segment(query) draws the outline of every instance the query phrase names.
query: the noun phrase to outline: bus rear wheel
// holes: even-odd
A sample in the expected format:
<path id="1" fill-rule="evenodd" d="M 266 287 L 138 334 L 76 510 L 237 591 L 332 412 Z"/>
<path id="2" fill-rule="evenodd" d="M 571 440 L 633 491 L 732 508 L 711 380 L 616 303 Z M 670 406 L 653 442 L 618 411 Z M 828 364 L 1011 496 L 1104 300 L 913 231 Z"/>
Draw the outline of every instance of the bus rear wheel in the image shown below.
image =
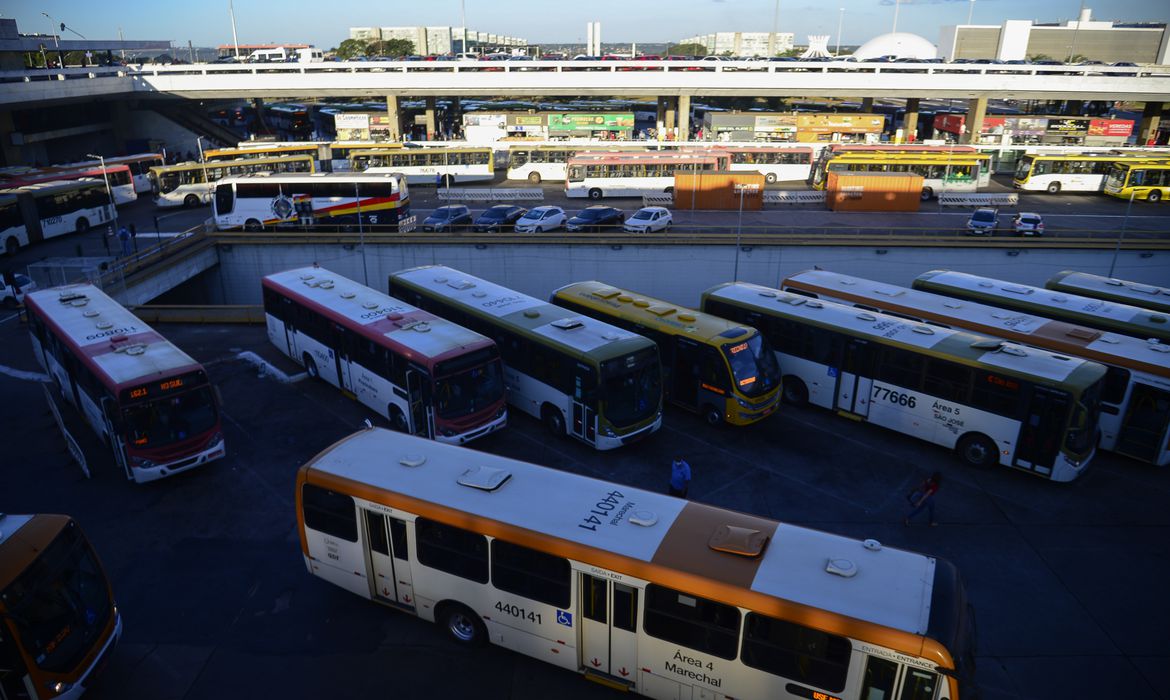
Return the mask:
<path id="1" fill-rule="evenodd" d="M 920 196 L 921 201 L 928 201 L 933 198 L 934 194 L 932 188 L 928 187 L 923 187 L 921 191 Z"/>
<path id="2" fill-rule="evenodd" d="M 244 230 L 250 232 L 256 232 L 261 230 L 262 226 L 261 222 L 255 219 L 248 219 L 244 225 Z"/>
<path id="3" fill-rule="evenodd" d="M 1160 201 L 1162 195 L 1159 190 L 1153 190 L 1149 192 L 1147 197 L 1147 201 L 1153 203 Z"/>
<path id="4" fill-rule="evenodd" d="M 391 428 L 395 431 L 404 433 L 408 433 L 409 427 L 408 422 L 403 412 L 397 406 L 391 405 L 388 410 L 388 414 L 390 417 Z"/>
<path id="5" fill-rule="evenodd" d="M 443 175 L 441 181 L 442 187 L 449 188 L 453 185 L 455 181 L 452 175 Z"/>
<path id="6" fill-rule="evenodd" d="M 967 466 L 980 468 L 992 466 L 998 459 L 995 443 L 985 435 L 975 433 L 964 436 L 958 443 L 956 449 L 959 456 Z"/>
<path id="7" fill-rule="evenodd" d="M 527 177 L 528 182 L 534 185 L 539 185 L 542 180 L 540 173 L 536 172 L 531 172 Z"/>
<path id="8" fill-rule="evenodd" d="M 444 629 L 456 643 L 465 646 L 483 646 L 487 640 L 486 629 L 479 616 L 463 605 L 458 603 L 444 603 L 438 612 L 438 616 Z"/>
<path id="9" fill-rule="evenodd" d="M 791 405 L 801 406 L 807 403 L 808 399 L 808 391 L 807 387 L 801 379 L 793 376 L 787 376 L 782 378 L 782 397 L 785 402 Z"/>
<path id="10" fill-rule="evenodd" d="M 765 182 L 769 184 L 775 184 L 778 180 L 776 173 L 769 173 L 765 175 Z"/>
<path id="11" fill-rule="evenodd" d="M 565 420 L 563 415 L 560 410 L 550 405 L 546 405 L 543 410 L 542 414 L 543 421 L 549 432 L 554 436 L 559 438 L 565 435 Z"/>
<path id="12" fill-rule="evenodd" d="M 199 197 L 193 194 L 188 194 L 184 199 L 184 206 L 188 208 L 193 208 L 199 205 L 200 201 Z"/>
<path id="13" fill-rule="evenodd" d="M 76 222 L 75 227 L 75 231 L 79 234 L 83 234 L 87 233 L 90 228 L 90 224 L 87 218 L 81 216 Z"/>
<path id="14" fill-rule="evenodd" d="M 589 199 L 594 200 L 600 200 L 603 195 L 602 191 L 598 188 L 593 188 L 588 191 L 588 195 Z"/>
<path id="15" fill-rule="evenodd" d="M 1052 194 L 1058 194 L 1061 190 L 1061 184 L 1058 182 L 1051 182 L 1046 189 L 1047 193 Z"/>
<path id="16" fill-rule="evenodd" d="M 20 247 L 19 241 L 14 236 L 10 236 L 5 242 L 5 251 L 7 255 L 11 256 L 16 254 Z"/>
<path id="17" fill-rule="evenodd" d="M 313 358 L 307 353 L 303 353 L 303 363 L 309 377 L 315 379 L 319 378 L 319 370 Z"/>

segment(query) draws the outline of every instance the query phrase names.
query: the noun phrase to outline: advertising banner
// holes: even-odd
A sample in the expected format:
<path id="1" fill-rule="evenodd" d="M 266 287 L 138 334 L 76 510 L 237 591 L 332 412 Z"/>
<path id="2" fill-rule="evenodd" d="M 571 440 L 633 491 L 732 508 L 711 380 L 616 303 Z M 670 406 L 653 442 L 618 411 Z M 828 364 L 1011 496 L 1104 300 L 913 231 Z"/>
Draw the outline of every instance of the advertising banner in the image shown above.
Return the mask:
<path id="1" fill-rule="evenodd" d="M 1119 119 L 1092 119 L 1089 124 L 1088 135 L 1093 136 L 1129 137 L 1133 133 L 1134 123 L 1132 120 Z"/>
<path id="2" fill-rule="evenodd" d="M 335 129 L 350 129 L 363 130 L 369 128 L 369 123 L 370 115 L 362 113 L 340 113 L 334 115 Z"/>
<path id="3" fill-rule="evenodd" d="M 634 125 L 634 117 L 632 113 L 616 114 L 548 114 L 548 125 L 550 130 L 615 131 L 632 129 Z"/>

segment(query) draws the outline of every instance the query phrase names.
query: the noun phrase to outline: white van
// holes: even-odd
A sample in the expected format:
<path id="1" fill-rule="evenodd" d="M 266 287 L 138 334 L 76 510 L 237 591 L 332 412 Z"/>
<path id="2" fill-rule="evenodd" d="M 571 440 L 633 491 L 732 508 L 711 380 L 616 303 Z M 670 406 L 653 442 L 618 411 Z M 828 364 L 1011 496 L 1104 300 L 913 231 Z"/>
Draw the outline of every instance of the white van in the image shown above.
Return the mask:
<path id="1" fill-rule="evenodd" d="M 310 47 L 297 49 L 297 61 L 303 63 L 309 63 L 324 62 L 324 57 L 323 50 L 317 48 Z"/>
<path id="2" fill-rule="evenodd" d="M 284 47 L 278 47 L 269 49 L 260 49 L 252 52 L 248 58 L 248 62 L 257 63 L 280 62 L 285 62 L 288 58 L 288 53 Z"/>

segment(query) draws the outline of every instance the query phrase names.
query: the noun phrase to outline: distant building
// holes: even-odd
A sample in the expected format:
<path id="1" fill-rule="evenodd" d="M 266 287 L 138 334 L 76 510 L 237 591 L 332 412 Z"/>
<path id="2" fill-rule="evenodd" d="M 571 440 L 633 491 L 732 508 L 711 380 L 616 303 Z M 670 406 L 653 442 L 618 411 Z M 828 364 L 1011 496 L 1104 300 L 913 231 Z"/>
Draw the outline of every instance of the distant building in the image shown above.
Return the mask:
<path id="1" fill-rule="evenodd" d="M 528 43 L 525 39 L 477 31 L 461 27 L 439 26 L 404 26 L 400 27 L 349 27 L 349 38 L 364 42 L 387 41 L 396 39 L 410 41 L 414 46 L 414 53 L 420 55 L 436 55 L 469 52 L 483 52 L 506 51 L 527 47 Z M 466 49 L 463 45 L 466 36 Z"/>
<path id="2" fill-rule="evenodd" d="M 729 54 L 735 56 L 768 56 L 770 37 L 775 36 L 773 49 L 774 55 L 791 50 L 794 46 L 794 32 L 778 32 L 773 35 L 771 32 L 717 32 L 680 39 L 679 44 L 698 44 L 705 47 L 708 55 Z"/>
<path id="3" fill-rule="evenodd" d="M 1072 56 L 1111 63 L 1121 61 L 1164 64 L 1168 60 L 1168 35 L 1166 23 L 1123 23 L 1091 20 L 1091 9 L 1084 9 L 1078 19 L 1063 23 L 1035 23 L 1029 20 L 1009 20 L 1000 25 L 952 25 L 942 27 L 938 47 L 940 57 L 950 60 L 968 58 L 981 59 L 1020 60 L 1039 55 L 1063 61 Z"/>

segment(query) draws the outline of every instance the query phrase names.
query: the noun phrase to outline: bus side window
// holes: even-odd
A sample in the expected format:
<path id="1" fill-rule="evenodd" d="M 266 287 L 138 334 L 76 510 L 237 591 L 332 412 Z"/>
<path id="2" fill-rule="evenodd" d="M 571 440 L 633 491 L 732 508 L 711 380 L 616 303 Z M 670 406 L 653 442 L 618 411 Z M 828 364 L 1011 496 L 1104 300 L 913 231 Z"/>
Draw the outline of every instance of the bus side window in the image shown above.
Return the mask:
<path id="1" fill-rule="evenodd" d="M 893 694 L 898 668 L 896 663 L 875 657 L 869 657 L 866 663 L 860 697 L 866 700 L 894 700 Z"/>
<path id="2" fill-rule="evenodd" d="M 902 684 L 899 700 L 932 700 L 935 696 L 935 690 L 938 684 L 938 675 L 916 668 L 908 668 Z"/>
<path id="3" fill-rule="evenodd" d="M 333 492 L 311 484 L 305 484 L 302 489 L 302 499 L 304 520 L 307 527 L 350 542 L 357 542 L 357 524 L 354 501 L 350 496 Z"/>
<path id="4" fill-rule="evenodd" d="M 705 345 L 702 350 L 699 366 L 700 380 L 705 384 L 724 390 L 729 389 L 729 380 L 728 371 L 723 360 L 716 349 Z"/>

